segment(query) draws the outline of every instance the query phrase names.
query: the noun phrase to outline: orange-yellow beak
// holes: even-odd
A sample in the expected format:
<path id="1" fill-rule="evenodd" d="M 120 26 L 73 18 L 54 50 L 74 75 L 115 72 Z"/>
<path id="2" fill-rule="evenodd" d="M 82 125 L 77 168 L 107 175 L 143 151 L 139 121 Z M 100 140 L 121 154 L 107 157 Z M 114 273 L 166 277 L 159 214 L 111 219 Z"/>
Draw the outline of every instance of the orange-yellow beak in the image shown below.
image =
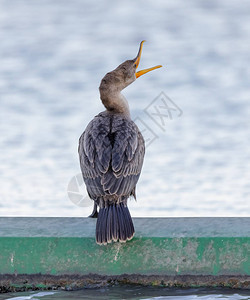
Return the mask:
<path id="1" fill-rule="evenodd" d="M 136 78 L 137 78 L 146 73 L 159 68 L 163 66 L 159 65 L 157 65 L 157 66 L 149 68 L 142 70 L 139 71 L 135 73 Z M 140 46 L 138 54 L 136 58 L 135 57 L 135 62 L 136 68 L 137 70 L 141 57 L 143 43 L 146 41 L 142 41 L 140 44 Z"/>

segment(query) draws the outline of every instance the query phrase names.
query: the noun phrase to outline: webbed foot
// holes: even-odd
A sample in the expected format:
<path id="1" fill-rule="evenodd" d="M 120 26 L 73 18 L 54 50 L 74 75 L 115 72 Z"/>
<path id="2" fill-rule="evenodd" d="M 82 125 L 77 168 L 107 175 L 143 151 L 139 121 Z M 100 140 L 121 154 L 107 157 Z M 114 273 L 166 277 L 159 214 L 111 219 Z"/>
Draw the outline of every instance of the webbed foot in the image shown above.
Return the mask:
<path id="1" fill-rule="evenodd" d="M 98 216 L 97 205 L 98 204 L 94 203 L 93 211 L 92 212 L 88 217 L 93 218 L 97 218 Z"/>

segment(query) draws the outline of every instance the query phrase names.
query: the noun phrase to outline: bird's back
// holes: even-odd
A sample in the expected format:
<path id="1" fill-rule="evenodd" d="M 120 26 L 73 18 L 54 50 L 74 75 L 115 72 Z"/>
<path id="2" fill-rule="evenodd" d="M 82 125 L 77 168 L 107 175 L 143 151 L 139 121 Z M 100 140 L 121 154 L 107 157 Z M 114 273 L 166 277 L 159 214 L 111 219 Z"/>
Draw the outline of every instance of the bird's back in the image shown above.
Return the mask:
<path id="1" fill-rule="evenodd" d="M 125 201 L 131 194 L 135 196 L 135 187 L 140 175 L 145 151 L 144 140 L 136 124 L 130 119 L 121 114 L 113 114 L 107 111 L 99 114 L 90 122 L 85 131 L 80 138 L 79 143 L 79 149 L 80 163 L 84 181 L 85 181 L 89 195 L 101 207 L 105 206 L 107 201 L 117 203 Z"/>

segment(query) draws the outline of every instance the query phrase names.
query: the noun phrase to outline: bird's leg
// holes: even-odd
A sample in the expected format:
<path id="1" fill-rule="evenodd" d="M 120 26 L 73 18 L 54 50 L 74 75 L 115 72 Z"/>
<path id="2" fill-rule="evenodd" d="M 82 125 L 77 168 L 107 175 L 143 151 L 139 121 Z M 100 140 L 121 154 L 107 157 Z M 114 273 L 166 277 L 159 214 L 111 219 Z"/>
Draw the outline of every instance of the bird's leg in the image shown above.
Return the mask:
<path id="1" fill-rule="evenodd" d="M 93 211 L 92 211 L 91 215 L 88 216 L 91 218 L 97 218 L 98 216 L 97 205 L 98 204 L 94 203 Z"/>

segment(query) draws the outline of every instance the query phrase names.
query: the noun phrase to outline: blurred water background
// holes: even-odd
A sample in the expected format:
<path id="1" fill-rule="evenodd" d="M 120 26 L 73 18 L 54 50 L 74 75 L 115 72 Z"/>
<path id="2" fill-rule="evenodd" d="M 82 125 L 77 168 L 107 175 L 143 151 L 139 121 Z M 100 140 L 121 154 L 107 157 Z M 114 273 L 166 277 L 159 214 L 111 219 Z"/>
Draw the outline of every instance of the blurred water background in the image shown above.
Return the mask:
<path id="1" fill-rule="evenodd" d="M 198 1 L 194 0 L 115 1 L 49 0 L 38 1 L 24 0 L 0 0 L 0 203 L 0 216 L 86 216 L 92 211 L 92 207 L 80 207 L 73 204 L 67 196 L 67 187 L 71 178 L 80 172 L 77 150 L 79 137 L 90 120 L 103 109 L 99 96 L 98 87 L 103 76 L 124 61 L 135 57 L 141 40 L 147 40 L 144 46 L 140 69 L 162 64 L 163 68 L 143 76 L 123 91 L 130 104 L 132 117 L 151 130 L 155 140 L 148 146 L 142 174 L 137 189 L 138 201 L 130 201 L 131 216 L 249 216 L 250 174 L 250 30 L 250 2 L 245 0 Z M 165 93 L 183 114 L 164 117 L 164 128 L 159 127 L 145 111 L 148 106 L 155 109 L 154 101 L 161 92 Z"/>

